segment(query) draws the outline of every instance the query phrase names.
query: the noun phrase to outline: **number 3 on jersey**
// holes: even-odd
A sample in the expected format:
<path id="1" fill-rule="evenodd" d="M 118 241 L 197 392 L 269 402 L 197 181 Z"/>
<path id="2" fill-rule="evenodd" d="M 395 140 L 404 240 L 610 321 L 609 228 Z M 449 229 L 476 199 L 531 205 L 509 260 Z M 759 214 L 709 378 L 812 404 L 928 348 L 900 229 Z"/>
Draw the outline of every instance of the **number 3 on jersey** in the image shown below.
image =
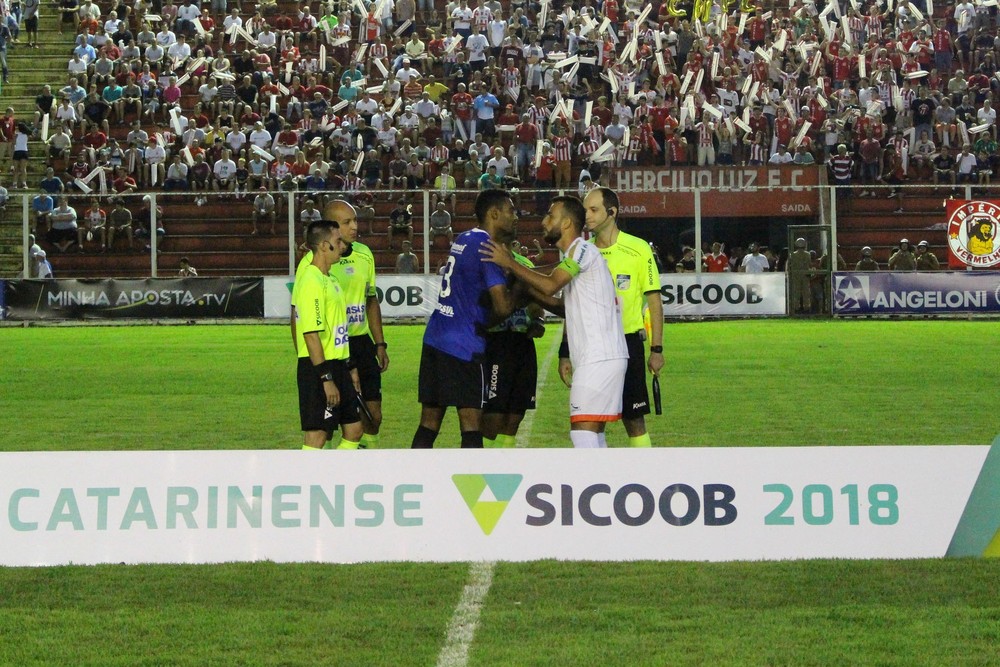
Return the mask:
<path id="1" fill-rule="evenodd" d="M 441 289 L 440 291 L 439 298 L 445 298 L 449 296 L 451 291 L 451 278 L 456 262 L 455 256 L 449 255 L 442 277 Z"/>

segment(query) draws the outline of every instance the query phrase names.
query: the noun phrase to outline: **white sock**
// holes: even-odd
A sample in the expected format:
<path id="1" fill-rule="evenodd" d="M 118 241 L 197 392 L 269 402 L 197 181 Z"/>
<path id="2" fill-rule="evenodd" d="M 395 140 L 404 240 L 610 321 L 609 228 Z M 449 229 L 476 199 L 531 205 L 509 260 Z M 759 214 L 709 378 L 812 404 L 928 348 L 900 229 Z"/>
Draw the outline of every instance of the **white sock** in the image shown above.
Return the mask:
<path id="1" fill-rule="evenodd" d="M 603 448 L 607 448 L 607 443 L 606 436 L 605 432 L 600 432 L 596 435 L 598 435 L 598 447 Z"/>
<path id="2" fill-rule="evenodd" d="M 596 432 L 581 430 L 571 430 L 570 434 L 571 440 L 575 448 L 599 448 L 600 446 L 598 435 Z"/>

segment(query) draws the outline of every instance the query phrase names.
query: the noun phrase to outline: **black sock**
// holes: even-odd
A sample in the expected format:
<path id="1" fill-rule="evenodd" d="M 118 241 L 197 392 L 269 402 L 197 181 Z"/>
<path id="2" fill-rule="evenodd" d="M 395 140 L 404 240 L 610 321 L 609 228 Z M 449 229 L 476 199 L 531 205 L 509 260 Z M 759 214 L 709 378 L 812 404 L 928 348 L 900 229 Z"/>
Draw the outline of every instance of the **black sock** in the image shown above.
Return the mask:
<path id="1" fill-rule="evenodd" d="M 433 448 L 434 443 L 437 436 L 438 432 L 421 425 L 418 428 L 412 440 L 411 448 L 415 449 L 422 448 Z"/>
<path id="2" fill-rule="evenodd" d="M 463 431 L 461 434 L 461 448 L 483 448 L 483 437 L 482 432 L 477 430 L 478 431 Z"/>

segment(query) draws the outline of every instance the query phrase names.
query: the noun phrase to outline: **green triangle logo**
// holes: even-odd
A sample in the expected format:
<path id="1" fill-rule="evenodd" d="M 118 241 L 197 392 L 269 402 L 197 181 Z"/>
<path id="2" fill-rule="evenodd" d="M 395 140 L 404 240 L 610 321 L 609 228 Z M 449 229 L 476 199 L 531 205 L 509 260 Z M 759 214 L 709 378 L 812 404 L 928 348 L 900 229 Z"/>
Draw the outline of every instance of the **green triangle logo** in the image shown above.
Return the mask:
<path id="1" fill-rule="evenodd" d="M 294 281 L 293 281 L 285 283 L 290 295 L 293 291 L 294 285 Z"/>
<path id="2" fill-rule="evenodd" d="M 485 535 L 490 535 L 496 526 L 514 495 L 524 476 L 517 474 L 454 474 L 451 479 Z"/>

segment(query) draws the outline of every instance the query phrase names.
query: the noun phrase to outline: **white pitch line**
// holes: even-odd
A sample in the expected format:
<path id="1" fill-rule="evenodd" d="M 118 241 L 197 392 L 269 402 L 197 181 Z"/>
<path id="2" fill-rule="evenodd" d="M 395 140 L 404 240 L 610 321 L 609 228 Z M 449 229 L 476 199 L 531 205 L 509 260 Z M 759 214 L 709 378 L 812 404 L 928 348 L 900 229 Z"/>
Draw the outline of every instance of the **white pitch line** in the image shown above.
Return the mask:
<path id="1" fill-rule="evenodd" d="M 468 582 L 465 586 L 450 622 L 445 643 L 438 657 L 437 667 L 465 667 L 468 662 L 469 652 L 477 630 L 482 606 L 491 586 L 495 565 L 494 561 L 471 562 Z M 536 403 L 540 402 L 541 391 L 545 384 L 549 370 L 562 338 L 561 331 L 559 336 L 555 337 L 545 357 L 538 377 L 536 393 Z M 528 411 L 518 431 L 524 434 L 524 442 L 529 439 L 533 424 L 534 411 Z"/>

